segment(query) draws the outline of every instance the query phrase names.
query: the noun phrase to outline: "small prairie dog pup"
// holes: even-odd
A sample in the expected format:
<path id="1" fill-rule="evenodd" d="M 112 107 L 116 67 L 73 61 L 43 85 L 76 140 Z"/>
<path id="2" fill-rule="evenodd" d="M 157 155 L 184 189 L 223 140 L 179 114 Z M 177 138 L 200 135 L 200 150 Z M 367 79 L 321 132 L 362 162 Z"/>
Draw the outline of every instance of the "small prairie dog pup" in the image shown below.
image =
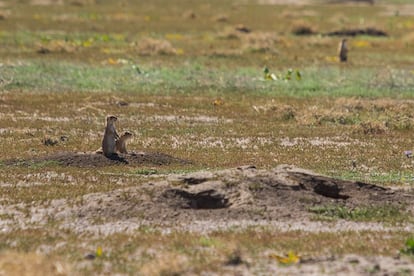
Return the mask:
<path id="1" fill-rule="evenodd" d="M 348 51 L 347 43 L 347 39 L 342 39 L 340 43 L 339 42 L 338 51 L 338 55 L 340 62 L 345 62 L 347 61 Z"/>
<path id="2" fill-rule="evenodd" d="M 116 151 L 122 153 L 128 153 L 126 147 L 126 142 L 130 139 L 131 139 L 133 135 L 131 132 L 125 131 L 119 138 L 116 142 Z"/>
<path id="3" fill-rule="evenodd" d="M 108 157 L 116 153 L 116 140 L 119 139 L 119 135 L 117 134 L 115 126 L 115 122 L 117 121 L 117 117 L 112 115 L 108 115 L 106 118 L 106 126 L 103 139 L 102 142 L 102 150 L 105 156 Z"/>

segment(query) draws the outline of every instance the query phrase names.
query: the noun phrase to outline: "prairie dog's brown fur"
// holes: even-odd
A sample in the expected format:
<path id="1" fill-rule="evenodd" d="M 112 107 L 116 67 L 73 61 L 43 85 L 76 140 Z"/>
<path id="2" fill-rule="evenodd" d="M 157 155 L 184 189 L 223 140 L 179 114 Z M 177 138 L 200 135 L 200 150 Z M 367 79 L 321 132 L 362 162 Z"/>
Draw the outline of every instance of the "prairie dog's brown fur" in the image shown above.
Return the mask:
<path id="1" fill-rule="evenodd" d="M 340 62 L 346 62 L 347 60 L 348 54 L 347 39 L 343 38 L 339 44 L 338 49 L 338 55 Z"/>
<path id="2" fill-rule="evenodd" d="M 126 147 L 126 142 L 130 139 L 132 138 L 133 134 L 131 132 L 125 131 L 116 142 L 116 151 L 120 152 L 121 153 L 128 153 Z"/>
<path id="3" fill-rule="evenodd" d="M 103 153 L 106 157 L 110 157 L 112 155 L 116 153 L 116 140 L 119 139 L 119 135 L 117 134 L 115 126 L 115 122 L 117 121 L 117 117 L 112 115 L 108 115 L 106 118 L 106 126 L 103 139 L 102 142 L 102 149 Z"/>

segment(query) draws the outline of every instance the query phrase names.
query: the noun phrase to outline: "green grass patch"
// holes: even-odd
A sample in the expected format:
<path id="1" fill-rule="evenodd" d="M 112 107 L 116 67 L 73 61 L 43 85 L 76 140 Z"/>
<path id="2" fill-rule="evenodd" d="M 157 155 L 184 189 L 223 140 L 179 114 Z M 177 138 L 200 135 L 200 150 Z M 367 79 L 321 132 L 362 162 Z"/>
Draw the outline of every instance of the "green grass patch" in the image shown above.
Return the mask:
<path id="1" fill-rule="evenodd" d="M 345 206 L 337 205 L 326 205 L 324 206 L 317 206 L 309 208 L 309 212 L 315 213 L 315 219 L 322 220 L 334 220 L 341 219 L 353 221 L 370 222 L 381 222 L 393 224 L 400 223 L 409 222 L 413 221 L 409 213 L 401 210 L 403 208 L 396 206 L 389 205 L 381 206 L 370 206 L 350 208 Z"/>
<path id="2" fill-rule="evenodd" d="M 20 65 L 0 67 L 0 71 L 4 82 L 2 89 L 7 90 L 54 92 L 64 91 L 69 92 L 79 91 L 88 92 L 119 92 L 161 94 L 193 94 L 196 90 L 206 95 L 215 95 L 219 93 L 239 93 L 266 96 L 313 97 L 325 96 L 334 97 L 348 96 L 375 97 L 412 97 L 411 88 L 414 84 L 414 74 L 406 70 L 394 70 L 388 77 L 378 78 L 378 70 L 373 68 L 350 68 L 345 70 L 334 66 L 300 68 L 302 76 L 300 80 L 293 79 L 289 81 L 283 80 L 266 80 L 262 68 L 258 67 L 242 67 L 235 69 L 221 67 L 214 70 L 202 65 L 198 62 L 188 62 L 185 66 L 171 67 L 167 66 L 162 68 L 136 64 L 132 61 L 126 66 L 98 66 L 76 63 L 50 61 L 46 62 L 38 60 Z M 139 74 L 136 68 L 139 67 Z"/>
<path id="3" fill-rule="evenodd" d="M 30 164 L 30 168 L 35 169 L 50 167 L 54 167 L 62 165 L 60 163 L 60 162 L 52 160 L 47 160 L 49 161 L 33 162 Z"/>
<path id="4" fill-rule="evenodd" d="M 328 175 L 346 180 L 354 181 L 358 181 L 377 184 L 382 185 L 407 185 L 411 186 L 414 185 L 414 174 L 408 171 L 391 171 L 387 172 L 381 171 L 383 172 L 375 171 L 368 172 L 354 171 L 345 171 L 339 174 L 337 173 L 327 172 Z"/>
<path id="5" fill-rule="evenodd" d="M 136 170 L 135 173 L 138 175 L 154 175 L 158 174 L 158 171 L 155 169 L 138 169 L 140 170 Z"/>

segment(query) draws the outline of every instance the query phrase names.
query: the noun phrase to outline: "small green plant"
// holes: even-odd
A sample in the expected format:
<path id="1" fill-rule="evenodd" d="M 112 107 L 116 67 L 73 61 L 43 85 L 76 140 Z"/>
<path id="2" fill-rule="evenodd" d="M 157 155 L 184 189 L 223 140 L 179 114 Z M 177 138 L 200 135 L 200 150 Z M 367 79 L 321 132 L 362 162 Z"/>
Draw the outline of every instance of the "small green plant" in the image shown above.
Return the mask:
<path id="1" fill-rule="evenodd" d="M 281 80 L 290 81 L 294 77 L 299 81 L 301 80 L 302 76 L 299 70 L 298 69 L 294 70 L 290 68 L 290 69 L 287 70 L 286 74 L 281 74 L 275 75 L 274 73 L 270 73 L 270 71 L 266 66 L 264 69 L 264 79 L 267 80 Z"/>
<path id="2" fill-rule="evenodd" d="M 199 242 L 202 247 L 213 247 L 217 245 L 218 241 L 212 238 L 204 236 L 203 236 L 199 238 Z"/>
<path id="3" fill-rule="evenodd" d="M 401 250 L 401 254 L 402 253 L 406 255 L 409 255 L 414 256 L 414 237 L 411 237 L 407 239 L 405 243 L 405 247 Z"/>
<path id="4" fill-rule="evenodd" d="M 135 173 L 139 175 L 153 175 L 158 173 L 158 171 L 154 169 L 140 169 L 135 172 Z"/>

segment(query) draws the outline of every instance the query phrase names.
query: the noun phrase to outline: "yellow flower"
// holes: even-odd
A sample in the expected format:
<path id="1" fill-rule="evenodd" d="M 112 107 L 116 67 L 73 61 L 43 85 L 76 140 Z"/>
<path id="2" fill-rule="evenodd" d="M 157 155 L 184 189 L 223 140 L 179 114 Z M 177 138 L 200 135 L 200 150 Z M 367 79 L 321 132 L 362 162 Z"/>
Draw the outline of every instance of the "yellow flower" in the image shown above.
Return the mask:
<path id="1" fill-rule="evenodd" d="M 293 252 L 294 251 L 289 251 L 287 255 L 288 256 L 280 256 L 276 254 L 271 254 L 268 256 L 274 259 L 275 259 L 281 264 L 287 265 L 296 264 L 300 261 L 300 257 Z"/>
<path id="2" fill-rule="evenodd" d="M 213 105 L 215 106 L 219 106 L 223 105 L 223 101 L 220 99 L 216 99 L 213 101 Z"/>
<path id="3" fill-rule="evenodd" d="M 176 48 L 176 54 L 179 55 L 183 55 L 184 54 L 184 50 L 182 48 L 178 48 L 177 50 Z"/>
<path id="4" fill-rule="evenodd" d="M 98 246 L 96 250 L 96 255 L 95 253 L 96 257 L 101 257 L 103 255 L 103 251 L 101 246 Z"/>
<path id="5" fill-rule="evenodd" d="M 167 34 L 165 35 L 166 39 L 171 40 L 182 40 L 183 38 L 184 37 L 180 34 L 172 33 L 171 34 Z"/>
<path id="6" fill-rule="evenodd" d="M 357 47 L 358 48 L 363 48 L 370 47 L 371 45 L 371 43 L 367 41 L 363 40 L 355 40 L 357 41 L 353 41 L 353 46 Z"/>
<path id="7" fill-rule="evenodd" d="M 114 65 L 118 64 L 117 60 L 116 60 L 112 58 L 108 58 L 108 64 L 113 65 Z"/>

